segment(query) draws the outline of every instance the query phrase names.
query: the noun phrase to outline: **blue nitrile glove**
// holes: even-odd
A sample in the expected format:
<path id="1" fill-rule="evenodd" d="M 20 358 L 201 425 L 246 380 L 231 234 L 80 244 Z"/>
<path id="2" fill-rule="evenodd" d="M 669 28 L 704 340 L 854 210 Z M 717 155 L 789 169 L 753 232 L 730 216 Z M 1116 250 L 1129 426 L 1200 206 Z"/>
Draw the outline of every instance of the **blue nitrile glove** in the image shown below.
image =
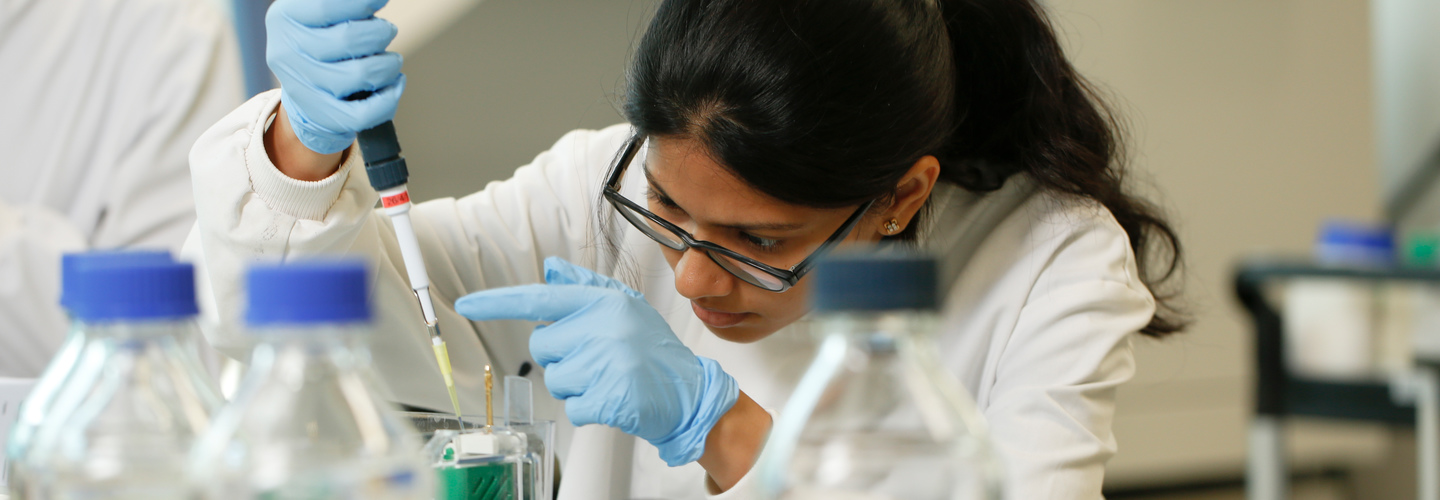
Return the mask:
<path id="1" fill-rule="evenodd" d="M 303 144 L 313 151 L 326 154 L 342 151 L 352 143 L 357 133 L 393 119 L 405 82 L 401 72 L 401 55 L 385 50 L 397 33 L 395 26 L 386 20 L 372 17 L 388 0 L 276 0 L 266 14 L 267 43 L 266 61 L 281 83 L 282 101 L 291 126 Z M 365 98 L 347 102 L 344 98 L 363 91 L 374 93 Z"/>
<path id="2" fill-rule="evenodd" d="M 697 356 L 680 342 L 663 318 L 638 293 L 617 281 L 553 256 L 545 261 L 547 283 L 489 290 L 467 295 L 455 303 L 456 311 L 474 321 L 517 319 L 554 322 L 536 327 L 529 344 L 533 358 L 545 368 L 545 384 L 554 397 L 565 400 L 567 417 L 577 426 L 599 423 L 645 439 L 659 449 L 660 457 L 673 467 L 693 462 L 703 455 L 706 437 L 719 418 L 733 406 L 738 397 L 738 384 L 713 360 Z"/>

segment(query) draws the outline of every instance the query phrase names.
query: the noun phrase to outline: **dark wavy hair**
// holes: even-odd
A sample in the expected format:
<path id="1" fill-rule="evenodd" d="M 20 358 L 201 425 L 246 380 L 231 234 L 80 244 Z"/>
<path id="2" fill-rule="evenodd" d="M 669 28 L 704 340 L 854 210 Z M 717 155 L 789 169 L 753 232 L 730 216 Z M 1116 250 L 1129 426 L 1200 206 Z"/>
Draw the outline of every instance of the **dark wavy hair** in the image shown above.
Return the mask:
<path id="1" fill-rule="evenodd" d="M 757 189 L 784 202 L 816 207 L 852 206 L 873 199 L 886 199 L 913 164 L 925 155 L 935 155 L 942 166 L 940 179 L 977 193 L 997 190 L 1012 174 L 1025 173 L 1043 189 L 1091 199 L 1108 209 L 1128 235 L 1144 281 L 1158 300 L 1158 311 L 1141 333 L 1157 337 L 1182 330 L 1186 321 L 1174 305 L 1175 295 L 1159 290 L 1176 276 L 1182 254 L 1177 236 L 1156 207 L 1126 190 L 1120 123 L 1091 86 L 1068 61 L 1043 9 L 1032 0 L 666 0 L 661 4 L 639 46 L 628 77 L 623 113 L 641 135 L 686 137 L 700 141 L 720 164 Z M 913 241 L 918 224 L 911 224 L 896 238 Z"/>

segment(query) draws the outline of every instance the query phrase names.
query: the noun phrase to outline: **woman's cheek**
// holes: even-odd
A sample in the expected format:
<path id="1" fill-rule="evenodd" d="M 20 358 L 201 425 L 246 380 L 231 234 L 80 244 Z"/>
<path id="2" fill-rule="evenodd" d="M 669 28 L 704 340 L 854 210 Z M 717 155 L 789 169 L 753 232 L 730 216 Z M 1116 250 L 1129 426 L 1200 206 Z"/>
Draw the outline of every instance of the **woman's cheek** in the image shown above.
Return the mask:
<path id="1" fill-rule="evenodd" d="M 751 310 L 759 314 L 773 328 L 778 330 L 794 322 L 805 314 L 808 303 L 806 299 L 809 288 L 802 286 L 804 279 L 794 287 L 782 293 L 769 292 L 755 288 L 755 291 L 764 294 L 759 296 L 752 295 L 753 302 L 756 306 Z"/>
<path id="2" fill-rule="evenodd" d="M 683 253 L 662 245 L 657 242 L 655 245 L 661 249 L 662 253 L 673 273 L 674 272 Z"/>

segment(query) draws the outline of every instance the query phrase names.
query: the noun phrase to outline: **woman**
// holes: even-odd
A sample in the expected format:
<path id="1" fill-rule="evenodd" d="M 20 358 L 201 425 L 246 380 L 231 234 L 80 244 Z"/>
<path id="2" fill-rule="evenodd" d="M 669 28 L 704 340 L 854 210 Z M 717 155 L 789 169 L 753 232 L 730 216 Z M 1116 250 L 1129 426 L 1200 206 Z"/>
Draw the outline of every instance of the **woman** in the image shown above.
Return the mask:
<path id="1" fill-rule="evenodd" d="M 624 110 L 629 124 L 569 134 L 510 178 L 460 200 L 430 200 L 412 212 L 440 302 L 460 299 L 441 318 L 463 385 L 474 387 L 477 366 L 492 362 L 504 373 L 525 374 L 533 360 L 569 421 L 580 427 L 562 438 L 563 498 L 594 498 L 600 482 L 629 482 L 622 495 L 673 498 L 741 495 L 772 418 L 808 357 L 805 337 L 787 328 L 805 313 L 805 270 L 813 257 L 831 247 L 893 239 L 942 255 L 949 289 L 940 339 L 942 358 L 977 399 L 1007 465 L 1013 498 L 1099 498 L 1105 460 L 1116 450 L 1111 430 L 1115 388 L 1133 374 L 1130 333 L 1164 336 L 1181 324 L 1152 290 L 1174 270 L 1179 250 L 1173 233 L 1149 205 L 1123 190 L 1113 121 L 1064 57 L 1042 10 L 1031 0 L 881 0 L 830 2 L 762 0 L 673 0 L 662 3 L 634 58 Z M 398 56 L 383 51 L 395 29 L 372 15 L 384 0 L 279 0 L 269 10 L 269 59 L 283 89 L 255 98 L 211 129 L 191 154 L 200 209 L 199 244 L 221 316 L 237 315 L 242 264 L 258 259 L 341 252 L 369 255 L 377 261 L 382 329 L 375 339 L 376 363 L 397 401 L 416 406 L 447 407 L 386 218 L 372 210 L 377 197 L 361 174 L 353 134 L 390 118 L 404 86 Z M 208 332 L 216 345 L 243 353 L 244 338 L 217 327 Z M 642 440 L 617 439 L 612 427 Z"/>

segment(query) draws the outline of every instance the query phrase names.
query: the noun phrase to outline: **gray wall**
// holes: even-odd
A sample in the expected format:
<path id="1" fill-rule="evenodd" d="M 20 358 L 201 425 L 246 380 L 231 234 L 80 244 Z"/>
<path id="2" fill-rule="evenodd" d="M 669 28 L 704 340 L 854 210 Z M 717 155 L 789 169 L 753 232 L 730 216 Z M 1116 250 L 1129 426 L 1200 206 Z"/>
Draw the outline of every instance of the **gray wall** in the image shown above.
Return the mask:
<path id="1" fill-rule="evenodd" d="M 481 189 L 486 182 L 506 178 L 517 167 L 527 163 L 570 129 L 602 127 L 622 121 L 617 109 L 630 49 L 654 10 L 654 0 L 488 0 L 470 11 L 433 41 L 416 50 L 405 61 L 407 88 L 395 121 L 411 170 L 411 191 L 418 200 L 464 195 Z"/>

